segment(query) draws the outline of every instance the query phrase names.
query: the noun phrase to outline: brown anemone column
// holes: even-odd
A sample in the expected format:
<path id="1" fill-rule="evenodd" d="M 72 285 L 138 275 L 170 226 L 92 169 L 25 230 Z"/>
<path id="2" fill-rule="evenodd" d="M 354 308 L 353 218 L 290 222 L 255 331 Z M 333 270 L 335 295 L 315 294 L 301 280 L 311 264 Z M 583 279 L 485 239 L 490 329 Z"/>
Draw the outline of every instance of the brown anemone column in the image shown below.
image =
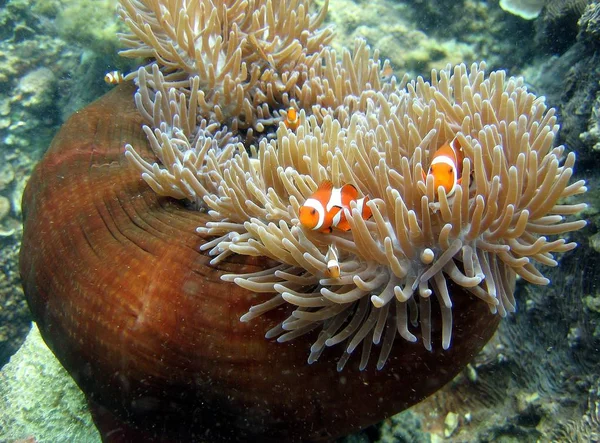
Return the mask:
<path id="1" fill-rule="evenodd" d="M 327 440 L 362 428 L 404 409 L 433 393 L 462 369 L 493 334 L 500 318 L 490 314 L 487 305 L 464 293 L 453 292 L 454 327 L 451 349 L 441 351 L 439 312 L 434 311 L 433 353 L 425 350 L 422 344 L 397 340 L 385 368 L 378 372 L 372 363 L 361 373 L 354 358 L 340 374 L 335 370 L 342 348 L 328 349 L 316 364 L 306 364 L 313 335 L 282 344 L 264 339 L 264 333 L 288 314 L 278 309 L 246 324 L 238 320 L 250 306 L 266 298 L 220 280 L 223 272 L 252 272 L 268 264 L 261 260 L 238 256 L 216 266 L 209 265 L 209 258 L 198 250 L 203 241 L 194 231 L 207 217 L 173 199 L 157 197 L 126 162 L 122 151 L 126 141 L 152 159 L 141 129 L 142 120 L 133 105 L 133 86 L 124 85 L 77 113 L 65 124 L 31 178 L 23 199 L 25 225 L 20 267 L 27 299 L 45 340 L 88 397 L 104 440 L 207 441 L 231 440 L 292 441 Z"/>

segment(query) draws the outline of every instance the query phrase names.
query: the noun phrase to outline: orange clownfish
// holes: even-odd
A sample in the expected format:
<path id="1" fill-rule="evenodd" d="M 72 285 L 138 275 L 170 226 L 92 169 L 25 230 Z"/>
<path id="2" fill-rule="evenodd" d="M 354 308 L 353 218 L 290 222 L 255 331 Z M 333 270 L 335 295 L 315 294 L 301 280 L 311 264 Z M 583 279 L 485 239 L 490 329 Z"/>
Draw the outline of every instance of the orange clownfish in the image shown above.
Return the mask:
<path id="1" fill-rule="evenodd" d="M 309 197 L 299 209 L 299 219 L 302 226 L 308 229 L 329 233 L 334 228 L 344 231 L 350 230 L 350 225 L 346 217 L 345 211 L 350 209 L 350 203 L 354 201 L 364 220 L 368 219 L 373 215 L 370 209 L 366 204 L 369 199 L 368 197 L 358 198 L 358 191 L 353 185 L 347 184 L 339 188 L 334 188 L 331 181 L 327 180 L 322 182 L 314 194 Z"/>
<path id="2" fill-rule="evenodd" d="M 455 138 L 450 142 L 444 143 L 433 155 L 427 175 L 433 175 L 434 185 L 435 192 L 441 185 L 445 190 L 447 197 L 452 196 L 457 186 L 462 182 L 462 165 L 464 156 L 459 141 Z M 427 177 L 423 171 L 423 178 L 426 182 Z"/>
<path id="3" fill-rule="evenodd" d="M 289 107 L 285 114 L 284 123 L 287 128 L 292 130 L 293 131 L 294 131 L 298 128 L 300 121 L 297 110 L 293 107 Z"/>
<path id="4" fill-rule="evenodd" d="M 124 81 L 124 77 L 122 73 L 116 70 L 106 73 L 104 80 L 106 83 L 111 85 L 115 85 L 119 84 Z"/>

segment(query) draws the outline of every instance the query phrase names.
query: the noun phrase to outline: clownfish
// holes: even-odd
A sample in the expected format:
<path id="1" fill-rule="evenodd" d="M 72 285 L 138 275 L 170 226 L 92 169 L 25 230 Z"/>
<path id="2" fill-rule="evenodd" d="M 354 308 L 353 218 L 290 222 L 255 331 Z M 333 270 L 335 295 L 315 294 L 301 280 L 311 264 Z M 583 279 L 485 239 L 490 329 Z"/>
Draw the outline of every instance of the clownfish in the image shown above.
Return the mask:
<path id="1" fill-rule="evenodd" d="M 119 84 L 124 81 L 124 77 L 122 73 L 116 70 L 106 73 L 104 80 L 106 83 L 111 85 L 115 85 Z"/>
<path id="2" fill-rule="evenodd" d="M 452 196 L 457 186 L 462 182 L 462 166 L 464 155 L 461 147 L 456 137 L 452 141 L 444 143 L 433 155 L 427 175 L 432 175 L 433 177 L 435 192 L 441 185 L 445 190 L 447 197 Z M 423 171 L 423 180 L 426 181 L 427 177 Z"/>
<path id="3" fill-rule="evenodd" d="M 286 112 L 285 117 L 283 121 L 286 127 L 291 130 L 294 131 L 298 128 L 300 121 L 297 110 L 290 106 Z"/>
<path id="4" fill-rule="evenodd" d="M 325 256 L 326 262 L 326 273 L 329 277 L 334 278 L 339 278 L 341 273 L 340 266 L 338 259 L 338 253 L 337 248 L 333 245 L 329 245 L 328 250 Z"/>
<path id="5" fill-rule="evenodd" d="M 384 63 L 384 64 L 383 68 L 381 72 L 381 77 L 383 81 L 386 81 L 390 79 L 393 75 L 394 74 L 393 69 L 389 63 Z"/>
<path id="6" fill-rule="evenodd" d="M 345 232 L 351 229 L 345 214 L 346 210 L 350 211 L 350 204 L 353 200 L 365 221 L 372 216 L 372 212 L 366 204 L 369 199 L 368 197 L 358 198 L 358 191 L 353 185 L 347 184 L 339 188 L 333 187 L 332 181 L 326 180 L 320 184 L 316 192 L 309 197 L 299 209 L 299 218 L 301 225 L 307 229 L 330 233 L 334 227 Z"/>

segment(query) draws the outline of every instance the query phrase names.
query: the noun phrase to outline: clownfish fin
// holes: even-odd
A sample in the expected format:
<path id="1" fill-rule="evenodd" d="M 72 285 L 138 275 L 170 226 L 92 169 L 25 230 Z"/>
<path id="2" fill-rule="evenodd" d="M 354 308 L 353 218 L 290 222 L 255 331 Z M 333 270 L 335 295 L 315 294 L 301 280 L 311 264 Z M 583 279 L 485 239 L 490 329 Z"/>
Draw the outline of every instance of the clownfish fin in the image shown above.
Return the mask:
<path id="1" fill-rule="evenodd" d="M 367 204 L 370 200 L 368 196 L 365 196 L 362 200 L 361 207 L 362 205 L 362 216 L 364 220 L 367 220 L 371 218 L 373 214 L 371 209 Z"/>
<path id="2" fill-rule="evenodd" d="M 330 198 L 333 190 L 333 185 L 331 181 L 325 179 L 318 187 L 316 191 L 312 194 L 312 198 L 317 199 L 322 204 L 325 209 Z"/>
<path id="3" fill-rule="evenodd" d="M 346 232 L 350 230 L 351 228 L 349 222 L 346 220 L 342 221 L 336 226 L 339 230 Z"/>
<path id="4" fill-rule="evenodd" d="M 356 200 L 358 197 L 358 192 L 355 186 L 351 184 L 345 184 L 341 189 L 341 194 L 345 196 L 349 201 Z"/>
<path id="5" fill-rule="evenodd" d="M 329 180 L 324 180 L 318 187 L 316 192 L 314 193 L 321 191 L 331 191 L 333 188 L 333 183 Z"/>
<path id="6" fill-rule="evenodd" d="M 341 219 L 340 221 L 336 226 L 336 228 L 342 231 L 349 231 L 351 228 L 349 223 L 347 219 L 345 217 L 342 221 Z"/>
<path id="7" fill-rule="evenodd" d="M 330 216 L 334 219 L 342 209 L 342 207 L 337 205 L 333 205 L 329 211 Z"/>
<path id="8" fill-rule="evenodd" d="M 457 153 L 462 151 L 462 146 L 459 141 L 457 137 L 456 136 L 451 140 L 450 144 L 451 146 Z"/>

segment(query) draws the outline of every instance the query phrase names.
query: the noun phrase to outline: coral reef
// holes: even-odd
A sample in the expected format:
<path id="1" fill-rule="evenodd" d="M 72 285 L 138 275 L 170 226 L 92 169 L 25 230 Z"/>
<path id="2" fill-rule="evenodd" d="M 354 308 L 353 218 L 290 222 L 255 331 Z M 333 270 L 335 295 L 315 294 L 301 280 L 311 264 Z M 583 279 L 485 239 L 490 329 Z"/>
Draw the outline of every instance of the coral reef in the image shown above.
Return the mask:
<path id="1" fill-rule="evenodd" d="M 16 231 L 21 229 L 19 226 L 1 233 L 0 244 L 0 266 L 3 271 L 0 277 L 0 368 L 4 365 L 12 354 L 20 347 L 30 326 L 30 313 L 25 301 L 19 278 L 18 265 L 19 246 L 11 241 Z M 8 201 L 4 205 L 9 206 Z"/>
<path id="2" fill-rule="evenodd" d="M 381 15 L 373 20 L 377 29 L 386 18 L 405 25 L 410 30 L 418 30 L 417 34 L 426 34 L 421 40 L 410 40 L 417 48 L 405 44 L 408 39 L 394 33 L 394 38 L 401 41 L 392 53 L 382 51 L 382 55 L 392 61 L 392 66 L 402 72 L 406 70 L 411 72 L 411 66 L 404 66 L 401 62 L 405 52 L 427 53 L 426 49 L 431 47 L 431 60 L 420 64 L 421 69 L 414 75 L 426 75 L 431 68 L 442 69 L 444 60 L 453 62 L 455 53 L 466 57 L 458 62 L 469 64 L 477 60 L 485 60 L 490 69 L 503 69 L 514 75 L 520 72 L 523 66 L 540 57 L 540 53 L 534 42 L 535 30 L 535 23 L 507 13 L 500 8 L 497 2 L 488 2 L 472 0 L 417 0 L 401 2 L 401 12 L 396 12 L 397 3 L 382 0 Z M 378 42 L 372 42 L 372 46 L 379 49 Z M 425 48 L 420 49 L 421 43 Z M 371 33 L 378 32 L 372 29 Z M 386 35 L 382 32 L 384 40 Z"/>
<path id="3" fill-rule="evenodd" d="M 594 3 L 588 0 L 555 0 L 548 1 L 539 18 L 536 22 L 536 29 L 535 42 L 537 47 L 555 54 L 562 54 L 567 50 L 575 43 L 578 32 L 578 20 L 583 13 L 588 3 Z"/>
<path id="4" fill-rule="evenodd" d="M 596 380 L 596 385 L 589 388 L 589 396 L 587 409 L 580 419 L 576 420 L 572 420 L 566 423 L 562 424 L 561 428 L 553 434 L 552 439 L 558 441 L 585 441 L 594 442 L 600 440 L 600 380 Z"/>
<path id="5" fill-rule="evenodd" d="M 21 239 L 21 200 L 26 181 L 59 127 L 69 115 L 109 89 L 102 79 L 109 65 L 128 70 L 127 60 L 116 56 L 117 36 L 116 2 L 45 0 L 8 0 L 0 5 L 0 134 L 4 160 L 0 166 L 0 234 L 1 246 L 0 259 L 4 270 L 0 298 L 1 311 L 0 366 L 6 362 L 9 355 L 16 350 L 24 338 L 31 319 L 22 294 L 18 273 L 14 272 L 17 262 L 16 258 Z"/>
<path id="6" fill-rule="evenodd" d="M 464 27 L 461 34 L 443 35 L 437 34 L 444 29 L 426 29 L 423 24 L 435 13 L 430 10 L 424 11 L 424 5 L 415 6 L 413 2 L 393 2 L 381 1 L 369 2 L 367 8 L 364 2 L 355 2 L 351 0 L 332 0 L 327 19 L 335 26 L 337 38 L 332 42 L 332 47 L 340 53 L 344 45 L 362 37 L 370 46 L 378 49 L 382 59 L 388 59 L 396 73 L 407 73 L 414 77 L 427 73 L 434 69 L 443 69 L 449 64 L 454 65 L 465 63 L 469 64 L 476 60 L 474 43 L 464 41 L 461 36 L 468 37 L 469 33 L 464 33 Z M 484 20 L 481 11 L 473 10 L 465 11 L 461 4 L 461 12 L 456 14 L 457 19 L 462 15 L 476 16 L 479 20 L 473 20 L 468 23 L 471 30 Z M 449 16 L 452 3 L 442 10 L 444 15 Z M 436 14 L 442 11 L 434 9 Z M 463 26 L 463 22 L 456 27 Z"/>
<path id="7" fill-rule="evenodd" d="M 123 29 L 121 21 L 115 20 L 117 2 L 113 0 L 63 0 L 56 11 L 55 25 L 60 37 L 70 44 L 74 43 L 90 49 L 99 54 L 113 54 L 118 48 L 117 32 Z M 41 8 L 44 1 L 38 0 L 37 7 Z M 50 8 L 54 1 L 50 0 L 46 7 Z"/>
<path id="8" fill-rule="evenodd" d="M 598 102 L 600 94 L 600 86 L 597 81 L 599 73 L 598 29 L 600 29 L 598 17 L 599 8 L 598 3 L 592 3 L 585 10 L 579 21 L 576 41 L 570 41 L 571 45 L 557 58 L 550 59 L 538 68 L 538 78 L 534 80 L 538 89 L 547 96 L 549 102 L 555 104 L 559 111 L 561 130 L 559 134 L 559 142 L 565 143 L 572 149 L 577 151 L 583 160 L 582 164 L 589 164 L 588 161 L 595 158 L 594 147 L 597 143 L 596 131 Z"/>

